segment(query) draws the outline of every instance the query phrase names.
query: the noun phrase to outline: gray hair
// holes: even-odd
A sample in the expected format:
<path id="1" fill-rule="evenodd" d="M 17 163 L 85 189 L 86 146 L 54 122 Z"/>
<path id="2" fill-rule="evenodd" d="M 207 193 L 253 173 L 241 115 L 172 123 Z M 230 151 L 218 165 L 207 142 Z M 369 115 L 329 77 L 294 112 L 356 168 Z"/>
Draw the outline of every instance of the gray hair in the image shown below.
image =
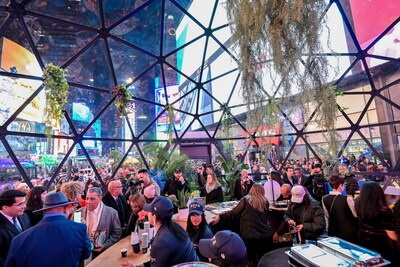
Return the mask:
<path id="1" fill-rule="evenodd" d="M 101 188 L 97 187 L 93 187 L 89 189 L 88 188 L 88 193 L 97 193 L 98 196 L 102 196 L 102 192 Z"/>

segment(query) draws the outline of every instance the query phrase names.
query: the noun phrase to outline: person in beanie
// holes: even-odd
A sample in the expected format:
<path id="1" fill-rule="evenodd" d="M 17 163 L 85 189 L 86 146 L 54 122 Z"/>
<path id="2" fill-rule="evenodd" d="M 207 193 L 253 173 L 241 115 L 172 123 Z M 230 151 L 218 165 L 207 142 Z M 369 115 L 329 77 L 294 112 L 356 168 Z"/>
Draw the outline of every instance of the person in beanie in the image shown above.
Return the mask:
<path id="1" fill-rule="evenodd" d="M 144 205 L 143 209 L 148 212 L 148 221 L 154 226 L 157 233 L 151 246 L 150 255 L 150 262 L 147 262 L 139 266 L 163 267 L 167 267 L 187 262 L 198 261 L 199 259 L 185 230 L 178 224 L 172 221 L 171 219 L 173 215 L 174 205 L 168 197 L 158 196 L 150 203 Z M 126 262 L 121 265 L 127 267 L 135 266 L 130 262 Z"/>
<path id="2" fill-rule="evenodd" d="M 211 238 L 213 235 L 212 231 L 208 225 L 205 216 L 204 212 L 205 210 L 203 204 L 196 201 L 192 201 L 189 206 L 189 214 L 187 222 L 187 230 L 189 237 L 192 242 L 197 254 L 201 261 L 207 261 L 207 258 L 203 257 L 200 253 L 198 249 L 198 244 L 200 239 L 207 238 Z"/>
<path id="3" fill-rule="evenodd" d="M 34 212 L 44 211 L 44 218 L 35 227 L 31 228 L 15 237 L 12 242 L 10 248 L 5 264 L 6 267 L 18 267 L 23 266 L 38 267 L 47 266 L 70 267 L 77 267 L 82 261 L 90 256 L 91 250 L 91 244 L 84 224 L 78 223 L 67 219 L 67 211 L 74 203 L 67 200 L 63 193 L 58 192 L 51 194 L 47 194 L 44 203 L 43 208 Z"/>
<path id="4" fill-rule="evenodd" d="M 212 259 L 213 263 L 219 266 L 228 267 L 247 267 L 248 265 L 246 259 L 246 247 L 244 242 L 239 235 L 234 232 L 227 230 L 217 232 L 211 239 L 201 239 L 199 243 L 199 251 L 204 257 Z"/>

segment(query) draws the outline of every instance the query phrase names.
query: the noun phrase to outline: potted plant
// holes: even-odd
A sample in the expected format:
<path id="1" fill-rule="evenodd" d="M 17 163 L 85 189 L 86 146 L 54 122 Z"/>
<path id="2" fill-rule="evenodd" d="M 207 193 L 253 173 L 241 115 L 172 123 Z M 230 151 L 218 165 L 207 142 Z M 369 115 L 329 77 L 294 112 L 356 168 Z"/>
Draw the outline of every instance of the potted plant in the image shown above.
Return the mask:
<path id="1" fill-rule="evenodd" d="M 45 133 L 48 138 L 51 138 L 52 128 L 53 125 L 58 125 L 60 121 L 63 117 L 63 113 L 64 107 L 67 101 L 67 97 L 69 89 L 69 85 L 65 77 L 65 70 L 51 63 L 44 68 L 43 72 L 45 96 L 46 96 L 46 104 L 44 112 L 44 122 L 47 127 L 45 129 Z"/>
<path id="2" fill-rule="evenodd" d="M 188 211 L 188 206 L 190 198 L 190 193 L 189 191 L 181 190 L 182 191 L 178 191 L 176 196 L 174 195 L 172 195 L 168 196 L 176 207 L 178 208 L 178 217 L 183 220 L 187 219 L 189 210 Z"/>

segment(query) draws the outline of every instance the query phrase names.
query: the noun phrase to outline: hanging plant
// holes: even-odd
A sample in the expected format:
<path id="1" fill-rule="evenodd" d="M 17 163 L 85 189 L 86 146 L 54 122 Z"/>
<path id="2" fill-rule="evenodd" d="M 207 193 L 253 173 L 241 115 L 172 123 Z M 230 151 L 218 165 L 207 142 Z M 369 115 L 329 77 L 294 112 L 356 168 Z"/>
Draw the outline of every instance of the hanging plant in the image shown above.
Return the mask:
<path id="1" fill-rule="evenodd" d="M 117 109 L 117 113 L 118 117 L 122 116 L 126 116 L 133 111 L 133 104 L 132 100 L 133 94 L 127 89 L 125 85 L 116 85 L 113 91 L 113 95 L 116 97 L 115 104 L 115 105 Z"/>
<path id="2" fill-rule="evenodd" d="M 168 114 L 169 122 L 167 130 L 168 134 L 168 142 L 171 146 L 173 137 L 174 131 L 174 126 L 175 120 L 174 113 L 174 109 L 173 105 L 169 104 L 165 106 L 165 109 Z"/>
<path id="3" fill-rule="evenodd" d="M 266 122 L 270 127 L 274 127 L 273 123 L 283 111 L 288 115 L 299 110 L 306 110 L 311 103 L 318 103 L 319 111 L 314 120 L 326 134 L 331 156 L 336 158 L 338 140 L 335 130 L 336 116 L 333 116 L 337 111 L 331 87 L 327 82 L 329 64 L 326 58 L 319 56 L 323 52 L 319 37 L 326 22 L 323 18 L 327 7 L 326 1 L 316 0 L 293 0 L 289 1 L 275 0 L 240 0 L 227 0 L 226 7 L 233 35 L 233 42 L 238 48 L 239 67 L 241 71 L 242 85 L 242 95 L 249 111 L 254 111 L 254 116 L 248 116 L 247 125 L 255 125 Z M 265 75 L 272 83 L 272 93 L 264 88 L 263 83 Z M 260 120 L 260 114 L 264 114 L 268 119 Z M 268 114 L 268 109 L 272 108 L 274 112 Z M 266 98 L 272 99 L 272 102 L 265 101 Z M 280 111 L 275 112 L 278 106 Z"/>
<path id="4" fill-rule="evenodd" d="M 43 72 L 45 96 L 46 96 L 46 104 L 44 112 L 44 122 L 47 127 L 45 129 L 45 133 L 48 138 L 51 138 L 52 128 L 53 125 L 58 125 L 60 121 L 63 117 L 63 110 L 65 105 L 67 101 L 67 97 L 69 89 L 69 85 L 65 77 L 65 70 L 50 63 L 44 68 Z"/>
<path id="5" fill-rule="evenodd" d="M 230 137 L 230 130 L 233 120 L 230 108 L 227 103 L 223 103 L 220 107 L 222 113 L 221 118 L 221 130 L 226 133 L 228 138 Z"/>

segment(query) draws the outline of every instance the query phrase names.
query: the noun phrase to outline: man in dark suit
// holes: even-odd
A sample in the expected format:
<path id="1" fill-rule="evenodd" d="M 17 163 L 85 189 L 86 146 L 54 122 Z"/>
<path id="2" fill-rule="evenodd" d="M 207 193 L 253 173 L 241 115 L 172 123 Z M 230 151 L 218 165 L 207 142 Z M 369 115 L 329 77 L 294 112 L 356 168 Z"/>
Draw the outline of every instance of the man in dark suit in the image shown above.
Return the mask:
<path id="1" fill-rule="evenodd" d="M 290 166 L 288 166 L 284 175 L 283 176 L 283 182 L 287 184 L 289 184 L 293 187 L 294 185 L 298 184 L 298 182 L 297 178 L 294 174 L 294 168 Z"/>
<path id="2" fill-rule="evenodd" d="M 46 266 L 69 267 L 77 267 L 82 261 L 90 256 L 91 246 L 89 238 L 87 234 L 85 225 L 67 219 L 66 215 L 68 211 L 74 203 L 68 201 L 66 197 L 60 192 L 46 195 L 45 201 L 42 209 L 36 211 L 44 211 L 44 218 L 35 226 L 15 237 L 11 244 L 8 256 L 5 263 L 5 267 L 18 267 L 23 266 L 38 267 Z"/>
<path id="3" fill-rule="evenodd" d="M 312 180 L 307 175 L 303 174 L 302 169 L 298 167 L 296 168 L 295 168 L 294 172 L 298 182 L 298 184 L 303 186 L 309 191 L 307 192 L 311 192 L 313 188 Z"/>
<path id="4" fill-rule="evenodd" d="M 26 205 L 26 193 L 18 190 L 11 189 L 3 192 L 0 196 L 0 266 L 4 266 L 5 259 L 8 253 L 9 249 L 12 239 L 16 236 L 22 231 L 27 230 L 30 226 L 29 218 L 24 212 Z"/>
<path id="5" fill-rule="evenodd" d="M 108 187 L 108 191 L 104 196 L 102 199 L 102 202 L 109 207 L 113 208 L 114 209 L 118 212 L 118 217 L 120 221 L 123 232 L 124 233 L 126 228 L 129 217 L 129 210 L 127 201 L 126 197 L 122 194 L 122 188 L 123 188 L 122 184 L 120 180 L 113 180 L 109 182 Z"/>

